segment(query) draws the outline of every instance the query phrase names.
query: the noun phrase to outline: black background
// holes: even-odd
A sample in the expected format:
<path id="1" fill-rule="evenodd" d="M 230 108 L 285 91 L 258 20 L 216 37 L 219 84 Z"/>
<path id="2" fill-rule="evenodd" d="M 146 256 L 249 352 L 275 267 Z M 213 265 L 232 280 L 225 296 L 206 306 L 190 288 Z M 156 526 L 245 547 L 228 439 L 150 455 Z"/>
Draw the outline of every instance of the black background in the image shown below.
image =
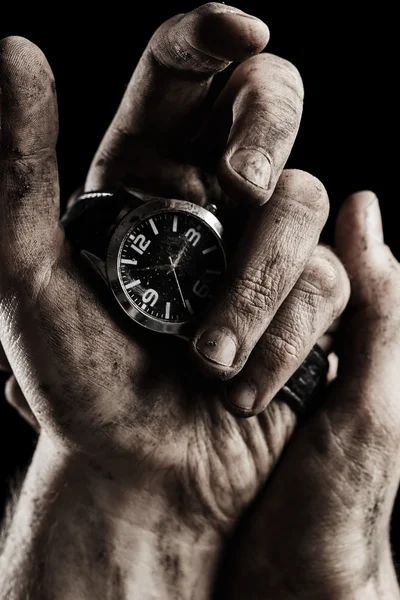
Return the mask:
<path id="1" fill-rule="evenodd" d="M 387 241 L 399 259 L 400 249 L 396 224 L 398 191 L 396 187 L 398 118 L 398 73 L 394 9 L 383 3 L 369 3 L 372 9 L 360 9 L 354 4 L 343 5 L 324 3 L 311 7 L 311 3 L 296 3 L 296 8 L 284 2 L 241 2 L 236 6 L 263 19 L 270 27 L 271 39 L 267 49 L 292 61 L 302 73 L 305 89 L 305 106 L 301 129 L 287 166 L 305 169 L 320 178 L 330 194 L 332 208 L 325 235 L 329 242 L 337 209 L 347 194 L 360 189 L 373 189 L 380 198 Z M 175 2 L 141 5 L 114 2 L 89 6 L 60 3 L 50 8 L 35 8 L 28 14 L 21 4 L 8 7 L 2 14 L 0 36 L 19 35 L 29 38 L 45 52 L 55 74 L 60 108 L 59 165 L 63 201 L 82 183 L 92 157 L 119 103 L 132 71 L 150 36 L 161 22 L 177 13 L 190 10 L 199 4 L 192 2 Z M 1 443 L 0 484 L 6 491 L 12 474 L 29 460 L 36 439 L 27 427 L 2 400 L 0 404 L 0 437 Z M 394 520 L 394 532 L 397 528 L 397 516 Z"/>

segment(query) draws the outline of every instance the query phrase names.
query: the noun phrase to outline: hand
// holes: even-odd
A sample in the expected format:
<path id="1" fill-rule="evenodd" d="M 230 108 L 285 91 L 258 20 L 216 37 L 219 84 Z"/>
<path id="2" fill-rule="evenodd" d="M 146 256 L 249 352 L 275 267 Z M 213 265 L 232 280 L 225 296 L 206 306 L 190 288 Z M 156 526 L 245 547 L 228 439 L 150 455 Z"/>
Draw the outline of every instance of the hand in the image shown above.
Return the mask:
<path id="1" fill-rule="evenodd" d="M 352 293 L 348 310 L 344 315 L 338 341 L 339 375 L 330 386 L 318 412 L 298 428 L 272 478 L 242 524 L 239 550 L 234 540 L 235 563 L 229 565 L 229 589 L 224 597 L 234 600 L 247 597 L 253 600 L 275 598 L 314 600 L 392 600 L 400 598 L 400 592 L 394 569 L 389 534 L 391 512 L 400 479 L 399 443 L 400 439 L 399 374 L 400 350 L 400 265 L 383 241 L 382 223 L 377 199 L 370 191 L 353 195 L 345 202 L 338 216 L 336 230 L 336 250 L 346 265 L 352 284 Z"/>
<path id="2" fill-rule="evenodd" d="M 170 256 L 169 258 L 170 262 L 172 271 L 175 279 L 176 285 L 178 289 L 181 299 L 183 305 L 186 307 L 185 299 L 184 299 L 181 287 L 176 273 L 175 266 L 174 262 L 172 260 Z"/>
<path id="3" fill-rule="evenodd" d="M 262 22 L 226 6 L 207 4 L 186 15 L 172 18 L 156 32 L 135 71 L 131 84 L 94 160 L 86 182 L 87 190 L 124 184 L 152 193 L 204 203 L 211 200 L 219 204 L 229 227 L 246 222 L 219 296 L 193 339 L 193 358 L 211 378 L 203 378 L 188 360 L 188 346 L 180 340 L 155 337 L 142 330 L 131 331 L 114 308 L 111 296 L 99 297 L 74 257 L 59 224 L 59 203 L 56 161 L 57 113 L 52 74 L 41 52 L 27 41 L 16 37 L 3 41 L 0 68 L 3 122 L 0 221 L 0 333 L 5 352 L 22 392 L 41 427 L 41 435 L 4 561 L 19 538 L 38 541 L 57 521 L 59 534 L 51 538 L 54 585 L 59 585 L 66 571 L 72 585 L 87 585 L 89 597 L 101 593 L 115 563 L 135 589 L 144 589 L 142 578 L 154 572 L 162 551 L 182 567 L 179 573 L 165 568 L 163 583 L 150 576 L 151 585 L 163 590 L 188 587 L 187 595 L 207 598 L 224 539 L 271 471 L 295 425 L 295 414 L 274 396 L 347 303 L 350 285 L 341 263 L 328 248 L 316 246 L 328 212 L 328 199 L 321 182 L 304 172 L 282 170 L 296 136 L 302 109 L 302 83 L 294 66 L 277 57 L 259 53 L 267 42 L 268 30 Z M 95 527 L 103 546 L 116 548 L 114 558 L 97 569 L 97 581 L 84 584 L 81 566 L 67 540 L 78 538 L 96 565 L 100 564 L 91 534 Z M 200 114 L 212 77 L 233 61 L 240 62 L 209 115 Z M 143 542 L 147 564 L 137 574 L 135 561 L 125 565 L 125 552 L 132 552 Z M 222 401 L 236 414 L 259 417 L 240 421 L 224 410 Z M 220 381 L 231 378 L 234 386 L 225 401 L 226 387 Z M 192 581 L 185 580 L 185 560 L 192 566 Z M 202 585 L 197 584 L 196 565 L 201 573 Z M 85 507 L 91 507 L 89 528 Z M 19 562 L 9 563 L 16 572 Z"/>
<path id="4" fill-rule="evenodd" d="M 173 266 L 175 270 L 179 265 L 181 260 L 188 248 L 188 241 L 186 237 L 185 238 L 183 243 L 173 262 Z"/>

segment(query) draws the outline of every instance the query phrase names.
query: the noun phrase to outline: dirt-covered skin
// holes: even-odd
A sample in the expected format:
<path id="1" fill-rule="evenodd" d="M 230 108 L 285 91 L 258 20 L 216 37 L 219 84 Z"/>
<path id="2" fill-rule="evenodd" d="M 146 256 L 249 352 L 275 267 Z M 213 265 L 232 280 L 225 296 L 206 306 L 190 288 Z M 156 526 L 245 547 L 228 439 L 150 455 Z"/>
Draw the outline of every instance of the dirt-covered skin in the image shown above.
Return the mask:
<path id="1" fill-rule="evenodd" d="M 391 514 L 400 479 L 400 459 L 398 450 L 400 435 L 399 378 L 400 340 L 400 265 L 384 242 L 378 199 L 370 192 L 360 192 L 348 198 L 341 209 L 336 226 L 336 248 L 349 273 L 352 289 L 349 306 L 343 317 L 337 343 L 339 358 L 339 374 L 327 391 L 320 410 L 296 429 L 285 454 L 267 486 L 241 524 L 234 555 L 226 562 L 235 575 L 225 597 L 235 600 L 246 596 L 254 600 L 274 598 L 317 600 L 394 600 L 400 597 L 391 551 L 389 534 Z"/>
<path id="2" fill-rule="evenodd" d="M 317 244 L 329 210 L 325 187 L 307 172 L 282 171 L 297 133 L 301 115 L 303 91 L 299 72 L 285 60 L 261 52 L 269 37 L 264 23 L 227 6 L 212 3 L 171 19 L 156 32 L 145 51 L 119 109 L 95 157 L 86 182 L 87 190 L 128 183 L 149 192 L 203 202 L 210 198 L 219 204 L 227 225 L 241 232 L 219 295 L 190 342 L 153 335 L 128 323 L 99 282 L 93 281 L 64 238 L 59 222 L 59 195 L 56 160 L 57 110 L 53 75 L 42 53 L 27 40 L 12 37 L 0 42 L 1 127 L 0 196 L 0 339 L 19 390 L 42 431 L 1 559 L 2 597 L 9 599 L 36 598 L 209 598 L 224 545 L 241 515 L 262 488 L 295 428 L 295 415 L 275 395 L 347 304 L 350 285 L 345 269 L 333 251 Z M 212 76 L 233 62 L 240 62 L 209 115 L 202 110 Z"/>

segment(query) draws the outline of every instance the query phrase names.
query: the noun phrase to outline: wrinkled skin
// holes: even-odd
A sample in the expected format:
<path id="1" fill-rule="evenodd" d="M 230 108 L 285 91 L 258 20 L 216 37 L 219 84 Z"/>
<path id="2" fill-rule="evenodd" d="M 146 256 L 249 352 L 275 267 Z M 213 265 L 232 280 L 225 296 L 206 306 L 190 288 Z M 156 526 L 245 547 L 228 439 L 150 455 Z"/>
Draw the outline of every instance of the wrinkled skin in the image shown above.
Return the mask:
<path id="1" fill-rule="evenodd" d="M 147 192 L 182 198 L 202 204 L 209 198 L 219 205 L 225 225 L 240 237 L 219 295 L 190 342 L 157 336 L 133 327 L 115 307 L 99 282 L 93 281 L 64 238 L 60 227 L 55 152 L 57 112 L 51 71 L 40 51 L 27 41 L 13 38 L 1 42 L 2 119 L 1 210 L 0 332 L 6 358 L 2 363 L 15 373 L 12 396 L 19 394 L 19 406 L 39 424 L 42 440 L 49 440 L 58 453 L 70 455 L 90 479 L 117 481 L 119 493 L 132 494 L 141 486 L 168 500 L 168 518 L 174 511 L 180 522 L 197 532 L 207 530 L 229 533 L 252 500 L 262 491 L 241 524 L 234 578 L 228 579 L 229 598 L 398 598 L 388 538 L 390 512 L 399 477 L 398 444 L 399 419 L 396 396 L 399 277 L 398 263 L 384 245 L 376 199 L 367 191 L 349 199 L 338 218 L 336 250 L 350 275 L 353 296 L 337 340 L 341 368 L 318 413 L 298 427 L 268 486 L 263 487 L 294 430 L 297 419 L 276 393 L 343 310 L 349 295 L 349 282 L 342 264 L 330 249 L 316 245 L 327 216 L 327 196 L 322 184 L 306 173 L 282 170 L 294 140 L 301 116 L 302 88 L 298 72 L 283 59 L 260 53 L 269 37 L 265 25 L 252 18 L 233 15 L 232 9 L 211 3 L 183 17 L 175 17 L 157 31 L 134 74 L 124 100 L 95 157 L 86 181 L 86 189 L 128 184 Z M 212 76 L 232 61 L 240 62 L 210 115 L 204 115 L 201 109 Z M 235 357 L 229 361 L 229 343 L 221 332 L 236 343 Z"/>
<path id="2" fill-rule="evenodd" d="M 349 197 L 341 208 L 336 225 L 336 248 L 351 278 L 352 289 L 350 301 L 336 336 L 336 348 L 339 358 L 339 372 L 321 400 L 321 407 L 312 417 L 300 424 L 269 483 L 242 521 L 234 544 L 234 555 L 228 562 L 230 570 L 236 573 L 232 581 L 228 576 L 223 582 L 229 581 L 227 597 L 237 600 L 248 593 L 252 600 L 281 597 L 287 599 L 375 599 L 394 600 L 400 597 L 390 542 L 391 516 L 400 478 L 399 439 L 400 431 L 399 390 L 399 322 L 400 272 L 399 263 L 384 243 L 381 217 L 377 198 L 370 192 L 360 192 Z"/>
<path id="3" fill-rule="evenodd" d="M 105 470 L 110 459 L 120 458 L 127 481 L 141 471 L 153 473 L 174 497 L 183 497 L 189 520 L 211 523 L 219 530 L 227 531 L 270 471 L 294 427 L 295 417 L 283 403 L 270 401 L 343 308 L 349 295 L 345 271 L 333 253 L 316 245 L 327 216 L 327 196 L 322 184 L 305 172 L 281 171 L 295 137 L 301 114 L 302 83 L 293 65 L 266 53 L 250 59 L 263 48 L 269 35 L 266 26 L 257 19 L 233 14 L 229 8 L 211 4 L 167 22 L 154 36 L 137 68 L 119 110 L 96 155 L 86 181 L 87 190 L 122 184 L 201 203 L 210 198 L 219 204 L 228 226 L 249 215 L 218 299 L 198 327 L 192 343 L 154 335 L 132 326 L 114 306 L 109 294 L 89 276 L 65 240 L 58 221 L 58 188 L 54 148 L 57 134 L 57 111 L 52 74 L 41 52 L 24 39 L 10 38 L 2 42 L 3 121 L 2 222 L 8 224 L 0 247 L 5 260 L 1 275 L 1 337 L 10 366 L 41 430 L 70 451 L 87 453 Z M 227 381 L 239 373 L 245 363 L 249 371 L 263 372 L 255 410 L 235 408 L 246 416 L 259 413 L 257 419 L 239 420 L 226 411 Z M 233 365 L 218 364 L 215 354 L 208 361 L 195 347 L 201 333 L 217 326 L 237 340 L 237 355 Z M 235 71 L 207 122 L 200 111 L 212 76 L 233 60 L 244 61 Z M 225 35 L 223 48 L 211 37 L 203 38 L 203 27 L 211 25 Z M 203 166 L 211 145 L 216 160 L 205 175 Z M 192 48 L 183 63 L 174 43 Z M 260 179 L 257 185 L 238 175 L 237 168 Z M 262 171 L 255 162 L 261 154 L 264 161 Z M 237 148 L 243 148 L 235 159 L 231 156 Z M 233 123 L 228 130 L 233 105 Z M 220 124 L 216 133 L 213 119 Z M 296 322 L 301 318 L 301 333 Z"/>

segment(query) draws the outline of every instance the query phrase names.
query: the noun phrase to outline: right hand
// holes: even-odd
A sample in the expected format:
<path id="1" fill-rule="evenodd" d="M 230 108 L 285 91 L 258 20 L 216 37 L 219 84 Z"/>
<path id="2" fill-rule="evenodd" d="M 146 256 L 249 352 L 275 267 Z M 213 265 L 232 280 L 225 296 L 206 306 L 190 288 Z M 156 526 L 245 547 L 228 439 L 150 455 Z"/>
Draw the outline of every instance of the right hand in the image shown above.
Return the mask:
<path id="1" fill-rule="evenodd" d="M 1 54 L 3 145 L 4 162 L 1 175 L 0 244 L 2 263 L 0 278 L 0 333 L 9 364 L 44 437 L 65 453 L 91 457 L 101 472 L 117 471 L 123 485 L 132 488 L 132 477 L 151 476 L 154 485 L 171 487 L 187 501 L 179 503 L 189 522 L 199 520 L 204 525 L 225 532 L 256 493 L 270 471 L 297 422 L 289 407 L 272 399 L 345 306 L 350 290 L 345 270 L 333 252 L 317 244 L 328 214 L 328 197 L 322 184 L 304 171 L 282 171 L 296 135 L 301 117 L 303 88 L 298 71 L 286 61 L 261 52 L 269 35 L 265 24 L 233 8 L 211 3 L 183 16 L 173 17 L 155 33 L 136 70 L 124 99 L 94 159 L 85 187 L 93 189 L 124 183 L 143 190 L 202 203 L 213 193 L 225 214 L 245 222 L 230 269 L 211 311 L 204 317 L 192 342 L 192 358 L 209 376 L 204 379 L 187 361 L 188 347 L 172 337 L 156 338 L 140 329 L 131 336 L 115 315 L 111 295 L 100 300 L 76 263 L 59 222 L 59 198 L 55 148 L 57 133 L 57 111 L 52 74 L 41 52 L 26 40 L 11 38 L 3 41 Z M 205 125 L 200 111 L 213 75 L 234 61 L 240 61 Z M 220 382 L 229 379 L 233 385 L 226 403 Z M 242 421 L 225 412 L 223 401 L 235 414 L 260 417 Z"/>

